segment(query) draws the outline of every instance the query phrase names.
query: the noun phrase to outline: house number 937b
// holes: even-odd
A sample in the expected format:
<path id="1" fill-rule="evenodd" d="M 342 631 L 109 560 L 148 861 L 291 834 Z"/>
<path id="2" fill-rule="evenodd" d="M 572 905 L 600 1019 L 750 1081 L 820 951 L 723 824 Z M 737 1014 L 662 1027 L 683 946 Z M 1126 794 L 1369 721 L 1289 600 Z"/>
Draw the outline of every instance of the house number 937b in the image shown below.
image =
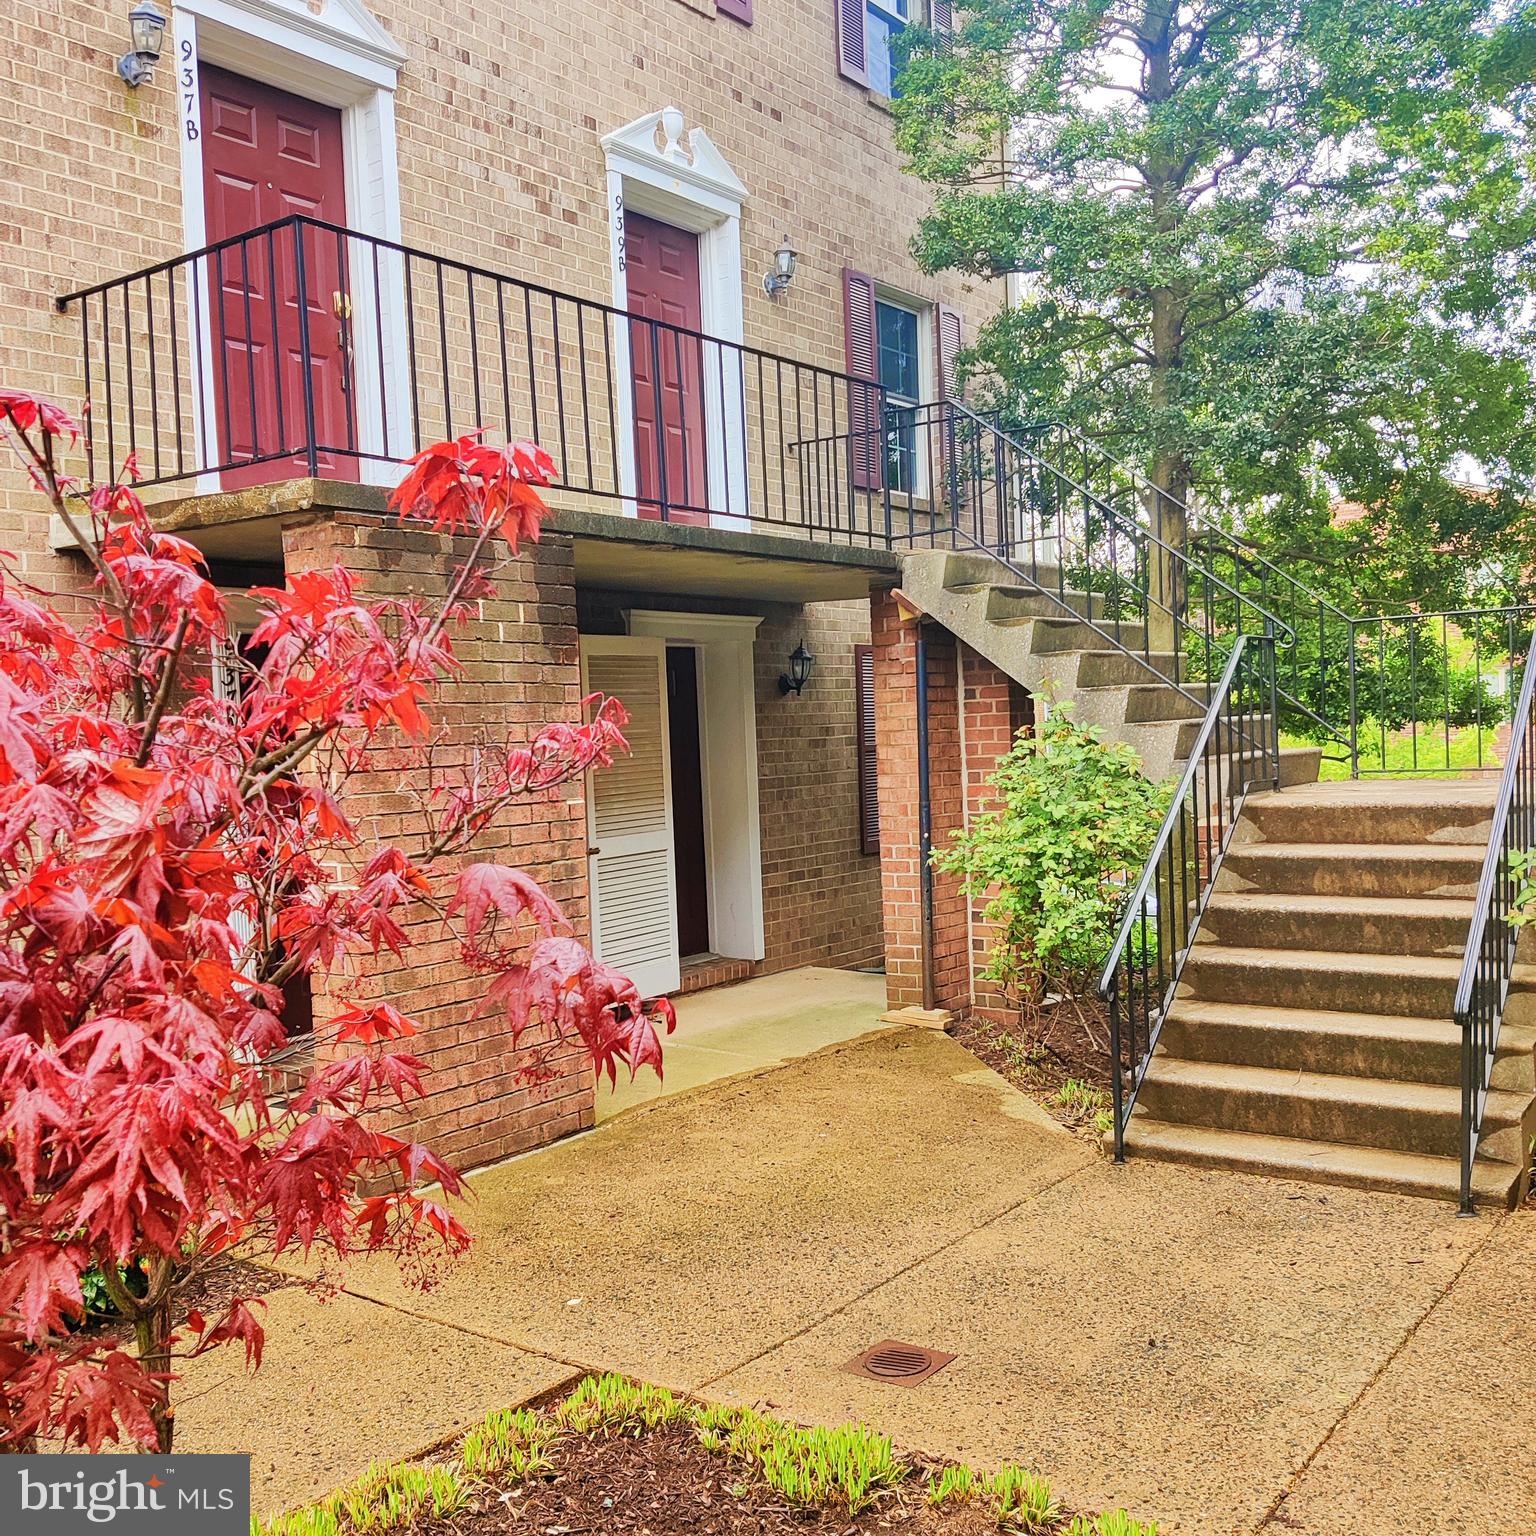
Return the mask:
<path id="1" fill-rule="evenodd" d="M 179 74 L 179 85 L 182 97 L 185 139 L 190 142 L 198 140 L 200 136 L 197 106 L 196 75 L 196 65 L 193 41 L 189 38 L 183 38 L 179 48 L 181 63 Z"/>

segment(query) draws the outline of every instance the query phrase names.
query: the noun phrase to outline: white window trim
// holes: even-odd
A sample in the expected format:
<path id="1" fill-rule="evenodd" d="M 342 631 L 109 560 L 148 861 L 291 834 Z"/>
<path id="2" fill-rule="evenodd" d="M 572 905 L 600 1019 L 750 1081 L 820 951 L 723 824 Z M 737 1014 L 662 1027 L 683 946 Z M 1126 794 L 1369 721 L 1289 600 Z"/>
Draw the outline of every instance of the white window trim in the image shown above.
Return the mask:
<path id="1" fill-rule="evenodd" d="M 318 15 L 301 0 L 177 0 L 174 15 L 185 249 L 193 251 L 207 244 L 199 69 L 206 62 L 341 110 L 347 225 L 362 234 L 399 244 L 402 236 L 394 92 L 406 55 L 358 0 L 325 0 Z M 381 335 L 364 326 L 354 352 L 360 449 L 386 457 L 361 459 L 363 482 L 392 486 L 402 471 L 388 459 L 404 457 L 411 449 L 403 262 L 395 252 L 380 252 L 378 310 L 382 318 Z M 194 401 L 194 441 L 211 448 L 216 430 L 212 326 L 204 323 L 200 340 L 203 391 Z M 353 313 L 369 316 L 376 311 L 372 263 L 353 263 Z M 200 314 L 211 315 L 205 270 L 199 277 Z M 383 441 L 384 402 L 380 397 L 381 374 L 388 392 L 389 442 Z M 199 476 L 198 491 L 217 489 L 217 475 Z"/>
<path id="2" fill-rule="evenodd" d="M 701 331 L 739 348 L 744 338 L 740 212 L 748 191 L 702 128 L 686 129 L 682 110 L 671 106 L 648 114 L 603 137 L 614 307 L 627 311 L 628 295 L 624 249 L 624 216 L 627 208 L 698 234 L 700 255 Z M 720 368 L 704 381 L 709 507 L 747 509 L 748 483 L 740 353 L 727 349 Z M 617 389 L 620 486 L 625 514 L 635 516 L 638 479 L 634 456 L 633 405 L 628 387 Z M 615 326 L 615 374 L 627 382 L 631 377 L 628 326 Z M 749 529 L 750 519 L 717 511 L 710 518 L 715 527 Z"/>
<path id="3" fill-rule="evenodd" d="M 633 609 L 627 613 L 628 633 L 696 647 L 699 656 L 700 748 L 704 799 L 710 940 L 714 952 L 729 959 L 762 960 L 765 952 L 753 645 L 762 617 Z"/>

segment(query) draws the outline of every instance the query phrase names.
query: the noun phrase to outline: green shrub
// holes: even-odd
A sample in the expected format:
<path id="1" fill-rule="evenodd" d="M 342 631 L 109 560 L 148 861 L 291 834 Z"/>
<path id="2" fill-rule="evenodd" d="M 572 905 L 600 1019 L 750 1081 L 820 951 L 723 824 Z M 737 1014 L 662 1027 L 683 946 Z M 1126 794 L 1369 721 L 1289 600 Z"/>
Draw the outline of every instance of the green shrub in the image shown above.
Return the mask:
<path id="1" fill-rule="evenodd" d="M 958 875 L 967 894 L 984 900 L 984 915 L 998 932 L 982 974 L 1027 1009 L 1047 990 L 1075 999 L 1089 996 L 1111 942 L 1128 882 L 1138 877 L 1167 807 L 1168 792 L 1142 776 L 1140 759 L 1130 746 L 1104 741 L 1096 728 L 1077 724 L 1068 706 L 1058 704 L 1030 735 L 1021 735 L 990 778 L 991 804 L 933 857 L 938 868 Z"/>
<path id="2" fill-rule="evenodd" d="M 945 1466 L 928 1478 L 928 1503 L 935 1505 L 950 1502 L 968 1502 L 975 1497 L 983 1482 L 971 1467 L 962 1464 Z"/>

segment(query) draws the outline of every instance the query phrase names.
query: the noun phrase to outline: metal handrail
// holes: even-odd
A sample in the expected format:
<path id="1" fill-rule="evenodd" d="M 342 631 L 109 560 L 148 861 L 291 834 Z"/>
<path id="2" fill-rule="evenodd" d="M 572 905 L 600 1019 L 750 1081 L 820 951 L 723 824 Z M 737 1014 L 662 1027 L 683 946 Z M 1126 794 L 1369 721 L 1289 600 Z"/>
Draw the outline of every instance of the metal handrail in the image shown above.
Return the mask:
<path id="1" fill-rule="evenodd" d="M 1481 1133 L 1501 1025 L 1507 1001 L 1521 930 L 1511 919 L 1517 882 L 1508 867 L 1511 853 L 1530 850 L 1536 842 L 1536 738 L 1533 734 L 1533 697 L 1536 693 L 1536 669 L 1528 655 L 1513 724 L 1510 750 L 1504 763 L 1453 1006 L 1453 1017 L 1462 1034 L 1461 1069 L 1462 1107 L 1460 1158 L 1460 1204 L 1464 1214 L 1473 1211 L 1472 1172 Z"/>
<path id="2" fill-rule="evenodd" d="M 1111 1087 L 1116 1161 L 1124 1161 L 1124 1131 L 1158 1040 L 1168 1004 L 1178 984 L 1247 795 L 1258 782 L 1279 787 L 1279 731 L 1275 685 L 1276 650 L 1273 635 L 1240 635 L 1212 696 L 1186 764 L 1137 881 L 1125 903 L 1115 937 L 1101 969 L 1098 992 L 1111 1008 Z M 1148 960 L 1148 923 L 1155 925 L 1156 960 Z M 1253 685 L 1261 694 L 1262 709 L 1254 710 Z M 1141 955 L 1131 952 L 1140 929 Z"/>

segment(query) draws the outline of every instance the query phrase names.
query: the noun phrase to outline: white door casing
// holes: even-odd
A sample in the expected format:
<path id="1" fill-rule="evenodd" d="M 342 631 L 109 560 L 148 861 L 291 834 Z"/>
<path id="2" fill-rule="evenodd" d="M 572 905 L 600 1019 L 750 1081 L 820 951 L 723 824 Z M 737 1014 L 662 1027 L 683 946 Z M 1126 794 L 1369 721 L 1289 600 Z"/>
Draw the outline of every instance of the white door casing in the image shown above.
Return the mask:
<path id="1" fill-rule="evenodd" d="M 629 977 L 645 997 L 676 991 L 680 977 L 677 925 L 664 638 L 628 636 L 585 636 L 581 637 L 582 691 L 616 696 L 631 717 L 625 732 L 630 752 L 617 754 L 612 765 L 587 775 L 589 874 L 593 948 L 599 959 Z"/>
<path id="2" fill-rule="evenodd" d="M 203 61 L 341 110 L 348 228 L 396 244 L 402 240 L 394 93 L 406 55 L 359 0 L 321 0 L 317 10 L 303 0 L 176 0 L 174 19 L 185 248 L 192 252 L 207 244 L 199 70 Z M 373 260 L 352 261 L 353 313 L 379 317 L 379 326 L 360 325 L 354 342 L 359 444 L 365 454 L 360 466 L 364 482 L 393 485 L 402 469 L 386 460 L 404 458 L 411 450 L 403 262 L 396 251 L 380 248 L 376 298 Z M 193 399 L 194 441 L 205 445 L 215 419 L 213 343 L 207 326 L 194 345 L 199 346 L 203 391 Z M 189 312 L 210 314 L 204 273 L 196 305 Z M 204 476 L 197 489 L 216 490 L 216 476 Z"/>
<path id="3" fill-rule="evenodd" d="M 614 307 L 624 312 L 628 304 L 624 226 L 626 207 L 699 235 L 701 332 L 725 343 L 717 358 L 706 358 L 703 371 L 709 502 L 714 526 L 747 530 L 748 483 L 743 393 L 745 378 L 740 346 L 744 336 L 740 211 L 749 192 L 702 128 L 686 130 L 683 111 L 671 106 L 644 116 L 604 136 Z M 636 473 L 633 449 L 633 405 L 628 388 L 617 389 L 620 486 L 625 513 L 636 516 Z M 628 327 L 619 324 L 614 333 L 615 378 L 630 379 Z"/>

